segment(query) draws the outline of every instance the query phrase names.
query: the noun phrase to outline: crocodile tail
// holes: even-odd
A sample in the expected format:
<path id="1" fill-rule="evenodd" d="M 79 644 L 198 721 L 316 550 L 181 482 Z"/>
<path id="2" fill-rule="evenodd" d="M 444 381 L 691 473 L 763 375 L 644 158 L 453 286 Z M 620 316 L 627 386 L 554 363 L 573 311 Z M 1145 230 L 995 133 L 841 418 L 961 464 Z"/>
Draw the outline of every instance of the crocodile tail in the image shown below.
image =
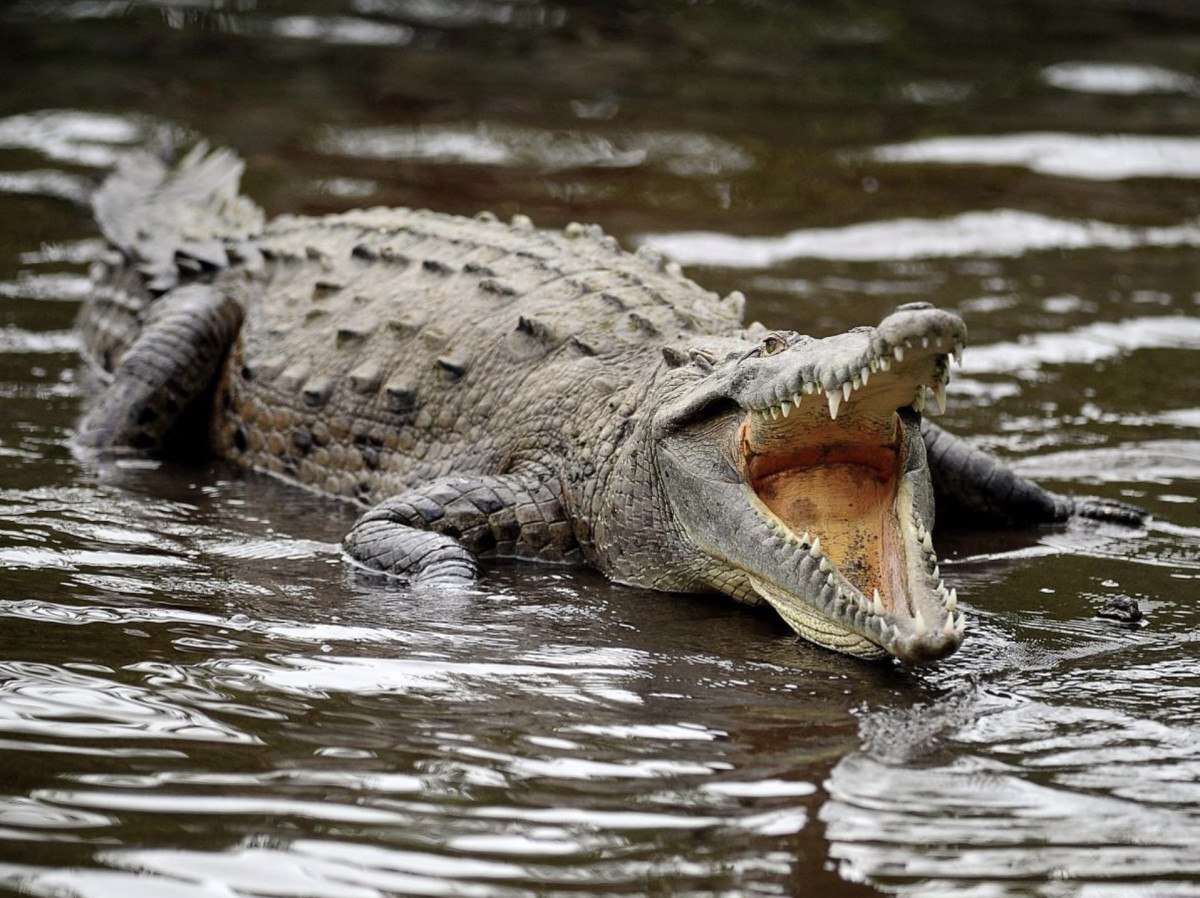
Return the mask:
<path id="1" fill-rule="evenodd" d="M 148 288 L 156 292 L 168 290 L 192 274 L 229 266 L 232 258 L 257 261 L 257 253 L 250 241 L 264 229 L 263 210 L 237 191 L 245 163 L 228 149 L 209 150 L 208 144 L 198 143 L 172 169 L 150 153 L 131 153 L 93 195 L 93 212 L 104 235 L 145 276 Z"/>

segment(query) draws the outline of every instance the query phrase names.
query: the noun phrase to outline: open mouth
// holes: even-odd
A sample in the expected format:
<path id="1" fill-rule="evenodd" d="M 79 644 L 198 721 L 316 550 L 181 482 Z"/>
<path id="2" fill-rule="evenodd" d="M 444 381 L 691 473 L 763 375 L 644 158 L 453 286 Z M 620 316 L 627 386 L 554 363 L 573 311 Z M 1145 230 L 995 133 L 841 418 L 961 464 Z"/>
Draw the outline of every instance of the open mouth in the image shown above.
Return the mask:
<path id="1" fill-rule="evenodd" d="M 961 642 L 965 625 L 954 591 L 943 584 L 928 529 L 917 508 L 917 493 L 928 486 L 919 416 L 928 403 L 943 409 L 951 355 L 960 354 L 966 334 L 951 327 L 948 332 L 893 334 L 893 341 L 877 336 L 851 377 L 814 373 L 784 392 L 788 397 L 749 410 L 739 430 L 743 478 L 753 493 L 752 501 L 790 553 L 805 552 L 801 594 L 752 574 L 750 584 L 798 633 L 815 642 L 862 658 L 895 656 L 907 661 L 931 660 L 952 653 Z"/>

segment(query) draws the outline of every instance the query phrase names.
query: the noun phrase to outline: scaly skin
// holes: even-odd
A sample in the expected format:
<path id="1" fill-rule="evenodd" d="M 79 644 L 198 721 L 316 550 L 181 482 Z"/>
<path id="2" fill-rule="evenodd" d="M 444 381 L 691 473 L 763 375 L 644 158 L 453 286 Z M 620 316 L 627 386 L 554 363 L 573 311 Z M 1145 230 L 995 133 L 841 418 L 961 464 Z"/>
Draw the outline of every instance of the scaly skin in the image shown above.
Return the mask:
<path id="1" fill-rule="evenodd" d="M 478 576 L 477 558 L 498 555 L 592 564 L 617 581 L 676 591 L 719 591 L 746 603 L 768 603 L 806 639 L 853 655 L 923 661 L 955 651 L 965 630 L 955 591 L 943 587 L 931 546 L 936 484 L 951 491 L 949 504 L 1019 523 L 1059 520 L 1080 509 L 1102 517 L 1131 516 L 1124 506 L 1075 505 L 1028 482 L 920 420 L 927 390 L 942 405 L 950 358 L 967 340 L 961 319 L 922 303 L 905 306 L 879 324 L 822 340 L 740 325 L 743 298 L 706 292 L 655 252 L 625 253 L 595 226 L 540 232 L 520 215 L 509 224 L 400 209 L 374 209 L 321 218 L 283 217 L 267 224 L 235 189 L 241 166 L 231 154 L 195 152 L 171 174 L 150 159 L 122 170 L 96 195 L 97 220 L 122 255 L 80 317 L 87 351 L 113 377 L 106 396 L 85 418 L 78 443 L 86 453 L 165 449 L 189 405 L 207 419 L 211 448 L 221 457 L 372 508 L 345 539 L 352 561 L 418 582 L 470 583 Z M 937 448 L 932 475 L 925 443 Z"/>

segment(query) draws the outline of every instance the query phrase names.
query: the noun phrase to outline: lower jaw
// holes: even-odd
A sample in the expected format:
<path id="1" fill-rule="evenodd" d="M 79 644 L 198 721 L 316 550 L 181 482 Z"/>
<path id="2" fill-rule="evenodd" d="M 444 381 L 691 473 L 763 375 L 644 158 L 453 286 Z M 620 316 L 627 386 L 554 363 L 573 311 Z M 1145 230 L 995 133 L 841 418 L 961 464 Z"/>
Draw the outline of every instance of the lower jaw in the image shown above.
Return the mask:
<path id="1" fill-rule="evenodd" d="M 750 581 L 755 590 L 784 620 L 796 633 L 809 641 L 826 648 L 863 659 L 880 659 L 891 657 L 889 652 L 866 637 L 849 629 L 816 609 L 761 580 L 751 576 Z"/>

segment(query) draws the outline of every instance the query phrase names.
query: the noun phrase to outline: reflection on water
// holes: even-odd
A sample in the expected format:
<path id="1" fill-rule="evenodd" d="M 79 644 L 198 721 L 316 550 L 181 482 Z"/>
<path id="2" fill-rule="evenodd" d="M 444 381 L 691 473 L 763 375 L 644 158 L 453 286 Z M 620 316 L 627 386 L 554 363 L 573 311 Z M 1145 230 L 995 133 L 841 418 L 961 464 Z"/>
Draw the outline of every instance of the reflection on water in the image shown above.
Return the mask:
<path id="1" fill-rule="evenodd" d="M 1200 880 L 1196 841 L 1200 834 L 1199 758 L 1194 644 L 1187 655 L 1130 671 L 1097 663 L 1065 682 L 1025 685 L 1016 696 L 1003 679 L 946 703 L 871 718 L 863 751 L 841 760 L 827 784 L 832 798 L 821 810 L 837 857 L 847 875 L 872 879 L 904 895 L 971 894 L 971 885 L 989 895 L 1027 895 L 1049 881 L 1111 882 L 1111 894 L 1140 894 L 1129 883 L 1148 878 Z M 1171 706 L 1163 721 L 1140 716 L 1146 700 Z M 1166 888 L 1153 894 L 1190 894 Z M 1054 704 L 1043 703 L 1041 691 L 1049 692 Z"/>
<path id="2" fill-rule="evenodd" d="M 0 692 L 5 696 L 0 705 L 0 733 L 58 740 L 70 744 L 78 740 L 145 739 L 169 743 L 174 740 L 232 741 L 237 742 L 256 741 L 196 713 L 177 708 L 144 689 L 45 664 L 11 662 L 0 664 Z"/>
<path id="3" fill-rule="evenodd" d="M 871 152 L 872 159 L 893 163 L 926 163 L 1022 166 L 1040 174 L 1098 180 L 1111 180 L 1140 177 L 1200 178 L 1200 138 L 1117 135 L 1092 136 L 1048 133 L 1030 133 L 973 137 L 945 137 L 880 147 Z"/>
<path id="4" fill-rule="evenodd" d="M 1170 227 L 1138 228 L 1097 221 L 1064 220 L 1018 210 L 1001 209 L 930 220 L 907 218 L 830 228 L 796 230 L 777 237 L 743 237 L 704 231 L 670 234 L 649 234 L 643 241 L 685 264 L 710 265 L 731 268 L 767 268 L 790 260 L 806 258 L 845 261 L 899 261 L 924 258 L 1021 256 L 1033 252 L 1092 249 L 1127 250 L 1142 247 L 1200 247 L 1200 223 L 1190 222 Z"/>
<path id="5" fill-rule="evenodd" d="M 1092 364 L 1138 350 L 1157 349 L 1192 350 L 1200 349 L 1200 318 L 1177 315 L 1165 315 L 1088 324 L 1064 333 L 1045 332 L 1028 336 L 1016 342 L 995 344 L 972 348 L 969 359 L 964 354 L 964 365 L 967 375 L 978 373 L 1019 373 L 1028 380 L 1039 367 L 1067 364 Z"/>
<path id="6" fill-rule="evenodd" d="M 1065 62 L 1046 67 L 1040 74 L 1047 83 L 1061 89 L 1100 94 L 1123 95 L 1166 93 L 1200 93 L 1200 79 L 1156 66 L 1127 63 L 1103 63 Z"/>
<path id="7" fill-rule="evenodd" d="M 270 30 L 276 35 L 295 39 L 312 40 L 333 44 L 391 46 L 403 46 L 413 39 L 413 29 L 402 26 L 383 24 L 350 17 L 285 16 L 270 21 Z"/>
<path id="8" fill-rule="evenodd" d="M 472 126 L 400 127 L 331 131 L 318 139 L 316 147 L 319 152 L 362 158 L 538 168 L 547 171 L 592 167 L 618 168 L 659 167 L 679 176 L 715 175 L 724 172 L 739 172 L 752 167 L 752 159 L 739 147 L 699 134 L 640 131 L 609 137 L 575 131 L 556 133 L 479 123 Z"/>
<path id="9" fill-rule="evenodd" d="M 1041 8 L 1036 27 L 1018 4 L 942 2 L 827 8 L 801 4 L 544 3 L 533 0 L 80 0 L 0 5 L 0 570 L 0 892 L 85 896 L 708 895 L 1194 896 L 1200 893 L 1200 630 L 1195 587 L 1200 577 L 1200 364 L 1195 249 L 1198 245 L 1196 16 L 1171 5 L 1112 2 Z M 647 235 L 716 290 L 742 289 L 765 324 L 825 334 L 875 320 L 898 303 L 929 299 L 963 313 L 973 333 L 944 423 L 1058 488 L 1142 503 L 1157 516 L 1141 531 L 1085 524 L 1028 533 L 938 533 L 940 562 L 970 620 L 964 651 L 933 668 L 910 671 L 860 664 L 799 643 L 771 617 L 729 604 L 618 588 L 587 572 L 499 564 L 477 592 L 411 592 L 346 571 L 337 546 L 355 511 L 225 467 L 136 462 L 95 469 L 78 464 L 65 444 L 90 377 L 79 369 L 71 323 L 92 263 L 107 258 L 83 205 L 98 177 L 134 147 L 170 151 L 203 137 L 247 156 L 247 189 L 274 214 L 382 203 L 530 215 L 543 224 L 598 221 L 629 245 Z M 1126 628 L 1094 616 L 1112 598 L 1136 600 L 1147 620 Z"/>
<path id="10" fill-rule="evenodd" d="M 72 110 L 54 110 L 14 115 L 0 121 L 0 148 L 16 148 L 34 150 L 50 160 L 82 166 L 110 168 L 116 164 L 121 147 L 131 147 L 145 139 L 145 132 L 127 117 Z"/>

